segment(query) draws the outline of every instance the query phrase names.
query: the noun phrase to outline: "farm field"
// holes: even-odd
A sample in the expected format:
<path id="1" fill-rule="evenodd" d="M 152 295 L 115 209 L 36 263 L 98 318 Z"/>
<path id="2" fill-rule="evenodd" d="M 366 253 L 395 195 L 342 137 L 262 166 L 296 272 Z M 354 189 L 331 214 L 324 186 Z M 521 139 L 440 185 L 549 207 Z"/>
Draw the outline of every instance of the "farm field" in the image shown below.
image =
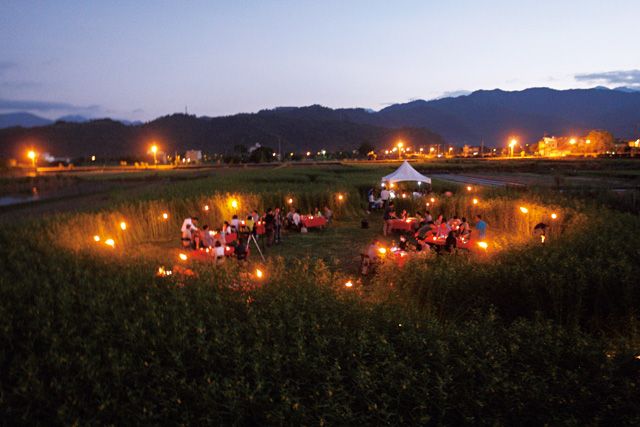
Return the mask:
<path id="1" fill-rule="evenodd" d="M 179 423 L 254 424 L 599 424 L 640 424 L 640 312 L 640 254 L 637 186 L 638 164 L 631 161 L 553 162 L 576 192 L 548 185 L 547 162 L 520 161 L 442 161 L 414 165 L 425 174 L 480 176 L 526 183 L 522 188 L 467 185 L 443 178 L 433 180 L 433 193 L 422 199 L 397 198 L 397 208 L 471 217 L 480 212 L 489 224 L 487 251 L 438 255 L 427 250 L 410 254 L 402 265 L 389 256 L 367 277 L 359 275 L 360 255 L 376 237 L 388 248 L 400 235 L 382 237 L 382 214 L 366 211 L 366 192 L 399 165 L 356 163 L 261 169 L 237 169 L 100 177 L 79 175 L 62 187 L 99 183 L 100 189 L 27 205 L 3 207 L 0 219 L 0 414 L 10 425 L 45 420 L 67 424 Z M 192 215 L 216 229 L 233 214 L 289 205 L 289 200 L 305 214 L 328 205 L 336 216 L 327 229 L 285 233 L 281 244 L 265 248 L 265 262 L 253 250 L 246 265 L 230 258 L 222 265 L 179 258 L 181 220 Z M 544 246 L 531 230 L 541 220 L 551 225 Z M 624 195 L 611 194 L 603 178 L 631 189 Z M 156 274 L 160 268 L 175 272 L 169 276 Z M 107 237 L 114 240 L 113 248 L 102 244 Z M 361 219 L 366 219 L 371 227 L 362 230 Z"/>

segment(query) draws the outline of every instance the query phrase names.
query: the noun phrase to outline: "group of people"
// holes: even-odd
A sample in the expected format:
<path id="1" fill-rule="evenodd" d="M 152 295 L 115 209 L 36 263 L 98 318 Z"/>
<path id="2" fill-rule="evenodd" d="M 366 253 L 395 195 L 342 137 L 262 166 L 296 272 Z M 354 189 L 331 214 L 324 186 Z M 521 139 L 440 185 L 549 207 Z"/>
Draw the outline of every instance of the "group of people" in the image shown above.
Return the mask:
<path id="1" fill-rule="evenodd" d="M 291 207 L 285 218 L 284 224 L 286 229 L 290 230 L 299 231 L 305 231 L 300 210 L 293 207 Z M 327 206 L 325 206 L 322 211 L 316 207 L 312 215 L 316 217 L 324 217 L 327 221 L 327 223 L 330 223 L 333 217 L 333 211 Z"/>
<path id="2" fill-rule="evenodd" d="M 284 216 L 280 208 L 268 208 L 264 214 L 260 215 L 257 210 L 252 210 L 242 219 L 237 214 L 232 216 L 231 221 L 224 221 L 220 231 L 213 230 L 206 224 L 200 227 L 198 217 L 194 216 L 184 219 L 181 229 L 181 243 L 183 248 L 192 250 L 207 249 L 213 251 L 216 258 L 222 260 L 225 256 L 225 250 L 226 246 L 232 246 L 238 259 L 246 259 L 247 251 L 247 241 L 250 237 L 264 234 L 267 247 L 281 243 L 283 229 L 299 231 L 303 228 L 301 210 L 291 207 L 289 212 Z M 312 215 L 317 216 L 322 216 L 330 222 L 334 214 L 326 205 L 322 212 L 317 207 Z M 235 235 L 232 241 L 227 236 Z"/>
<path id="3" fill-rule="evenodd" d="M 377 195 L 375 188 L 370 188 L 367 193 L 367 198 L 369 210 L 370 211 L 381 209 L 385 207 L 396 197 L 396 193 L 384 186 Z M 414 198 L 422 197 L 426 194 L 422 191 L 418 190 L 416 191 L 410 191 L 409 194 Z M 404 196 L 408 193 L 403 193 Z"/>

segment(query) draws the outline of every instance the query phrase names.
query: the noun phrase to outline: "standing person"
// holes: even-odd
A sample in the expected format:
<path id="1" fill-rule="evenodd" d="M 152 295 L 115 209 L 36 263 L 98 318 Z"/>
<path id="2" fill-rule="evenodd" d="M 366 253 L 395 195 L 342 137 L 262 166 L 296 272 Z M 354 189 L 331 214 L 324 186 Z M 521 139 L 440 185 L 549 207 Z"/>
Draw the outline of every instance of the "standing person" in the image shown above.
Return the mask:
<path id="1" fill-rule="evenodd" d="M 325 206 L 324 209 L 324 217 L 326 218 L 327 222 L 327 223 L 331 223 L 333 217 L 333 213 L 331 209 L 327 206 Z"/>
<path id="2" fill-rule="evenodd" d="M 251 215 L 253 219 L 254 223 L 258 221 L 260 218 L 259 214 L 258 214 L 257 210 L 253 210 L 251 213 Z"/>
<path id="3" fill-rule="evenodd" d="M 482 240 L 482 239 L 486 238 L 487 227 L 487 223 L 486 222 L 482 220 L 482 216 L 478 213 L 476 216 L 476 223 L 475 228 L 478 233 L 478 239 Z"/>
<path id="4" fill-rule="evenodd" d="M 375 209 L 376 205 L 375 204 L 375 195 L 374 188 L 371 188 L 368 190 L 367 197 L 369 205 L 369 210 L 371 210 Z"/>
<path id="5" fill-rule="evenodd" d="M 238 231 L 240 228 L 240 222 L 238 216 L 239 215 L 234 214 L 232 217 L 230 225 L 234 228 L 234 231 Z"/>
<path id="6" fill-rule="evenodd" d="M 390 191 L 385 187 L 384 187 L 381 192 L 380 195 L 384 207 L 387 207 L 389 202 L 390 196 Z"/>
<path id="7" fill-rule="evenodd" d="M 300 211 L 299 209 L 296 209 L 292 217 L 293 225 L 296 230 L 300 230 L 300 224 L 301 220 Z"/>
<path id="8" fill-rule="evenodd" d="M 267 239 L 267 246 L 270 247 L 274 243 L 275 227 L 275 216 L 272 209 L 268 208 L 267 212 L 264 219 L 265 227 L 265 231 Z"/>
<path id="9" fill-rule="evenodd" d="M 384 222 L 383 231 L 383 235 L 386 236 L 392 232 L 392 225 L 393 221 L 396 217 L 394 207 L 394 203 L 390 202 L 385 208 L 383 218 Z"/>
<path id="10" fill-rule="evenodd" d="M 245 230 L 250 233 L 253 233 L 254 229 L 254 223 L 255 221 L 253 216 L 252 215 L 248 215 L 246 220 L 245 223 Z"/>
<path id="11" fill-rule="evenodd" d="M 274 212 L 274 240 L 276 244 L 282 243 L 281 242 L 281 233 L 283 222 L 283 220 L 280 208 L 276 208 Z"/>

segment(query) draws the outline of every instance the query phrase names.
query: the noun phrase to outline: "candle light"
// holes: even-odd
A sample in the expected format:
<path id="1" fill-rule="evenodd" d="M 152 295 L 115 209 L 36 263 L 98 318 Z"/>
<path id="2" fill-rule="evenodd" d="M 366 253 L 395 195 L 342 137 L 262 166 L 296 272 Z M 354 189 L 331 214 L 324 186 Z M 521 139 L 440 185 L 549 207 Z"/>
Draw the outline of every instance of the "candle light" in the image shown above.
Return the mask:
<path id="1" fill-rule="evenodd" d="M 552 213 L 551 216 L 551 218 L 555 220 L 556 218 L 557 220 L 558 215 L 556 213 Z"/>
<path id="2" fill-rule="evenodd" d="M 179 254 L 179 259 L 183 261 L 186 261 L 188 258 L 186 254 L 182 253 Z"/>
<path id="3" fill-rule="evenodd" d="M 256 269 L 256 276 L 258 279 L 262 279 L 264 275 L 264 274 L 261 269 Z"/>
<path id="4" fill-rule="evenodd" d="M 110 239 L 105 240 L 105 244 L 113 248 L 115 245 L 115 241 L 113 239 L 109 238 Z"/>
<path id="5" fill-rule="evenodd" d="M 167 220 L 169 216 L 168 213 L 167 214 L 166 212 L 162 214 L 162 218 L 165 220 Z"/>
<path id="6" fill-rule="evenodd" d="M 528 208 L 527 208 L 523 206 L 522 206 L 518 208 L 520 209 L 519 210 L 524 214 L 528 213 Z"/>
<path id="7" fill-rule="evenodd" d="M 349 288 L 353 286 L 353 284 L 351 280 L 350 280 L 345 283 L 345 287 Z"/>
<path id="8" fill-rule="evenodd" d="M 93 238 L 95 242 L 99 242 L 100 240 L 100 236 L 97 235 L 96 234 Z"/>
<path id="9" fill-rule="evenodd" d="M 479 243 L 478 241 L 478 246 L 483 249 L 486 250 L 488 248 L 488 244 L 486 242 L 482 241 L 480 241 Z"/>
<path id="10" fill-rule="evenodd" d="M 122 221 L 120 224 L 120 227 L 123 231 L 127 229 L 127 225 L 126 222 Z"/>

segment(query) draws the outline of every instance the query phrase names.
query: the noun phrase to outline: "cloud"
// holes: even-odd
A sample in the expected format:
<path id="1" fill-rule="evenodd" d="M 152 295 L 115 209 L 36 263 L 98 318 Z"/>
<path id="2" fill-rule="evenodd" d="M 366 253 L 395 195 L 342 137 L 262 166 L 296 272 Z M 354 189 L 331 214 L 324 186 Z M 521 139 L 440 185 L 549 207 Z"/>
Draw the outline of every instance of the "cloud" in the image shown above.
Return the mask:
<path id="1" fill-rule="evenodd" d="M 442 94 L 439 98 L 459 97 L 468 95 L 472 93 L 472 91 L 466 90 L 456 90 L 454 91 L 447 91 Z"/>
<path id="2" fill-rule="evenodd" d="M 7 90 L 21 90 L 38 88 L 42 86 L 42 84 L 38 82 L 28 81 L 0 81 L 0 88 Z"/>
<path id="3" fill-rule="evenodd" d="M 0 110 L 26 110 L 43 112 L 60 111 L 66 111 L 78 113 L 93 114 L 100 113 L 103 109 L 98 105 L 80 106 L 63 102 L 40 101 L 34 100 L 13 100 L 0 98 Z"/>
<path id="4" fill-rule="evenodd" d="M 574 76 L 575 80 L 579 81 L 603 84 L 633 86 L 640 86 L 640 70 L 616 70 L 618 71 L 613 71 L 594 73 L 590 73 L 578 74 Z"/>

